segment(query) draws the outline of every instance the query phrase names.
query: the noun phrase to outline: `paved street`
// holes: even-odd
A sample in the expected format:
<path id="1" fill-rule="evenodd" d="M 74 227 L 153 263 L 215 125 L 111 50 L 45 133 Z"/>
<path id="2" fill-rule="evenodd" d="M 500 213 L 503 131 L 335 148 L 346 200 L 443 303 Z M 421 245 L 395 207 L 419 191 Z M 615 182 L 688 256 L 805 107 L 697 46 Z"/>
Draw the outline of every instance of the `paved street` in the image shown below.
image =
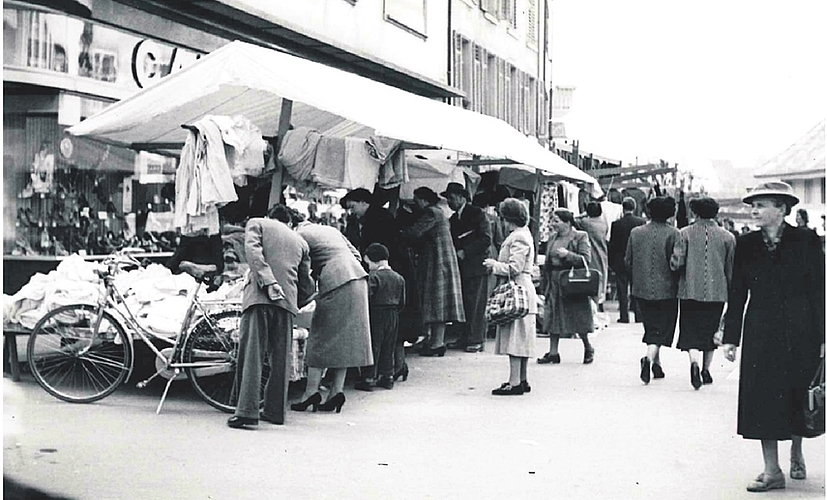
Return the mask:
<path id="1" fill-rule="evenodd" d="M 163 385 L 159 383 L 139 392 L 132 383 L 101 402 L 88 405 L 66 404 L 47 395 L 27 373 L 19 384 L 4 377 L 4 474 L 21 482 L 77 499 L 301 499 L 384 498 L 391 499 L 454 498 L 659 499 L 824 498 L 825 442 L 823 437 L 804 442 L 809 478 L 804 481 L 787 480 L 787 489 L 766 494 L 746 493 L 745 484 L 762 470 L 760 444 L 735 435 L 737 370 L 718 353 L 712 371 L 715 383 L 696 392 L 689 383 L 689 365 L 685 354 L 670 348 L 661 354 L 666 378 L 644 386 L 639 379 L 639 359 L 644 353 L 641 324 L 619 325 L 611 314 L 612 325 L 595 337 L 595 364 L 583 366 L 580 340 L 561 340 L 562 365 L 529 365 L 530 394 L 516 397 L 493 397 L 489 391 L 507 379 L 508 358 L 493 355 L 490 341 L 484 354 L 448 353 L 445 358 L 410 357 L 411 377 L 391 391 L 359 392 L 349 389 L 342 414 L 289 412 L 286 426 L 263 424 L 255 431 L 233 430 L 224 425 L 228 416 L 202 403 L 185 382 L 177 382 L 160 416 L 154 413 Z M 788 469 L 789 445 L 781 443 L 781 462 Z M 547 350 L 547 339 L 538 339 L 538 356 Z"/>

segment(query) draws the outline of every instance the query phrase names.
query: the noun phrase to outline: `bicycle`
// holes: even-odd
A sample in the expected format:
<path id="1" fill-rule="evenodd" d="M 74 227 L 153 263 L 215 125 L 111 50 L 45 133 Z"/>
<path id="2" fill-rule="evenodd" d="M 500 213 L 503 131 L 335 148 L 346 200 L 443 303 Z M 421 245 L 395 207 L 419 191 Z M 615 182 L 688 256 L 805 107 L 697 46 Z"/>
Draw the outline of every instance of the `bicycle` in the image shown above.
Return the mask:
<path id="1" fill-rule="evenodd" d="M 137 388 L 143 388 L 158 375 L 169 378 L 156 411 L 159 415 L 172 382 L 184 372 L 199 396 L 214 408 L 230 413 L 235 409 L 232 391 L 238 352 L 238 330 L 241 314 L 240 305 L 224 301 L 202 301 L 197 297 L 204 280 L 196 278 L 197 285 L 188 294 L 188 305 L 182 325 L 173 339 L 144 328 L 139 322 L 115 284 L 115 275 L 129 267 L 142 265 L 127 252 L 119 251 L 108 257 L 96 272 L 103 282 L 105 290 L 99 297 L 97 304 L 73 304 L 55 308 L 38 321 L 30 336 L 27 353 L 29 367 L 37 382 L 51 395 L 66 402 L 89 403 L 102 399 L 113 393 L 132 373 L 134 358 L 134 337 L 138 336 L 156 356 L 156 373 L 137 383 Z M 159 341 L 170 346 L 160 350 L 151 340 Z M 262 372 L 262 397 L 267 374 Z M 211 312 L 209 305 L 219 305 L 215 312 Z"/>

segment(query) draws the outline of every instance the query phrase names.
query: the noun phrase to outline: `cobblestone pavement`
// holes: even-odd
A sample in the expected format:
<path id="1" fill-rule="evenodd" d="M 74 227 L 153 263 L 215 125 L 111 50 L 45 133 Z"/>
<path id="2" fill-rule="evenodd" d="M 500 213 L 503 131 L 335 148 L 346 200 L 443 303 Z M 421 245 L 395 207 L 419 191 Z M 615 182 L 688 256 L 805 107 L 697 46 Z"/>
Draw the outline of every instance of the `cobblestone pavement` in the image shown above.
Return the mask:
<path id="1" fill-rule="evenodd" d="M 666 378 L 644 386 L 639 379 L 639 359 L 644 353 L 641 324 L 616 324 L 616 313 L 609 313 L 611 325 L 594 336 L 595 363 L 582 365 L 582 344 L 576 339 L 561 340 L 561 365 L 529 365 L 530 395 L 495 398 L 489 392 L 507 379 L 508 358 L 494 355 L 491 340 L 483 353 L 450 352 L 443 358 L 410 357 L 411 377 L 390 391 L 380 389 L 370 393 L 346 390 L 347 401 L 341 414 L 289 413 L 286 426 L 263 423 L 254 431 L 228 429 L 227 416 L 202 403 L 185 382 L 176 382 L 160 416 L 154 411 L 162 390 L 161 382 L 139 392 L 132 383 L 100 402 L 87 405 L 66 404 L 47 395 L 27 373 L 18 384 L 4 377 L 4 475 L 25 484 L 76 499 L 367 499 L 544 498 L 567 499 L 737 499 L 761 496 L 745 492 L 745 486 L 762 468 L 760 445 L 736 435 L 737 368 L 718 352 L 711 371 L 715 382 L 696 392 L 689 383 L 689 364 L 685 354 L 670 348 L 661 352 Z M 763 495 L 774 498 L 825 498 L 825 442 L 823 437 L 804 442 L 809 476 L 806 481 L 787 480 L 787 489 Z M 781 463 L 788 464 L 789 446 L 780 444 Z M 537 338 L 537 355 L 547 351 L 547 339 Z"/>

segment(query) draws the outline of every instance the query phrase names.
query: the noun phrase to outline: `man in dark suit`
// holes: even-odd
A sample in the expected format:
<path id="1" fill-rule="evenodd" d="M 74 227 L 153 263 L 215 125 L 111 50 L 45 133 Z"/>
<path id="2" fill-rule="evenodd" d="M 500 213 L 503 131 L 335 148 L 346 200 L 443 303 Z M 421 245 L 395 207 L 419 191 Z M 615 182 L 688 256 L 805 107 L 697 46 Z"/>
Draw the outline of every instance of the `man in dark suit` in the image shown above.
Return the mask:
<path id="1" fill-rule="evenodd" d="M 447 199 L 449 207 L 455 212 L 449 219 L 452 238 L 456 252 L 459 266 L 466 323 L 462 324 L 460 338 L 446 346 L 452 349 L 462 349 L 468 352 L 479 352 L 483 350 L 486 332 L 485 309 L 488 293 L 488 271 L 482 263 L 485 258 L 489 257 L 489 249 L 492 240 L 491 226 L 485 213 L 482 209 L 468 203 L 468 195 L 464 187 L 458 183 L 451 182 L 441 195 Z"/>
<path id="2" fill-rule="evenodd" d="M 233 428 L 242 428 L 258 424 L 259 417 L 275 424 L 283 424 L 287 399 L 288 371 L 290 365 L 287 357 L 292 345 L 293 320 L 299 309 L 308 303 L 315 289 L 315 283 L 310 274 L 310 250 L 305 240 L 283 223 L 272 218 L 253 218 L 248 221 L 245 231 L 245 251 L 250 270 L 243 289 L 242 310 L 239 331 L 239 350 L 233 392 L 238 400 L 234 415 L 226 423 Z M 264 391 L 264 408 L 259 416 L 261 378 L 264 356 L 268 356 L 271 372 Z M 278 205 L 271 208 L 270 215 Z"/>
<path id="3" fill-rule="evenodd" d="M 610 268 L 615 272 L 618 295 L 620 317 L 618 323 L 629 323 L 629 298 L 630 276 L 625 268 L 624 259 L 630 234 L 633 229 L 646 223 L 645 219 L 634 215 L 637 205 L 633 197 L 627 197 L 622 200 L 623 216 L 611 224 L 608 261 Z M 636 322 L 641 322 L 637 307 L 633 304 Z"/>

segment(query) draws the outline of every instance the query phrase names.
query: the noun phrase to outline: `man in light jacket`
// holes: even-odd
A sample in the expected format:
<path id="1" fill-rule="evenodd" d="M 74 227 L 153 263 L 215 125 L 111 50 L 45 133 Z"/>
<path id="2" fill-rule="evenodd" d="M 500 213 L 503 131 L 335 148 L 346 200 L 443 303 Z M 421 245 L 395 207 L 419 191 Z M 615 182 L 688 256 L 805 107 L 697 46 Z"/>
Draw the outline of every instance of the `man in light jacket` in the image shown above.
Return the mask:
<path id="1" fill-rule="evenodd" d="M 248 221 L 245 232 L 245 251 L 250 270 L 243 292 L 238 359 L 233 391 L 238 400 L 234 416 L 227 421 L 228 427 L 239 428 L 257 425 L 260 418 L 275 424 L 284 424 L 289 366 L 287 358 L 292 342 L 293 320 L 299 309 L 308 303 L 315 289 L 315 284 L 310 274 L 310 251 L 307 243 L 284 223 L 270 218 L 253 218 Z M 259 416 L 261 378 L 264 356 L 268 356 L 271 370 L 264 392 L 264 408 Z"/>

